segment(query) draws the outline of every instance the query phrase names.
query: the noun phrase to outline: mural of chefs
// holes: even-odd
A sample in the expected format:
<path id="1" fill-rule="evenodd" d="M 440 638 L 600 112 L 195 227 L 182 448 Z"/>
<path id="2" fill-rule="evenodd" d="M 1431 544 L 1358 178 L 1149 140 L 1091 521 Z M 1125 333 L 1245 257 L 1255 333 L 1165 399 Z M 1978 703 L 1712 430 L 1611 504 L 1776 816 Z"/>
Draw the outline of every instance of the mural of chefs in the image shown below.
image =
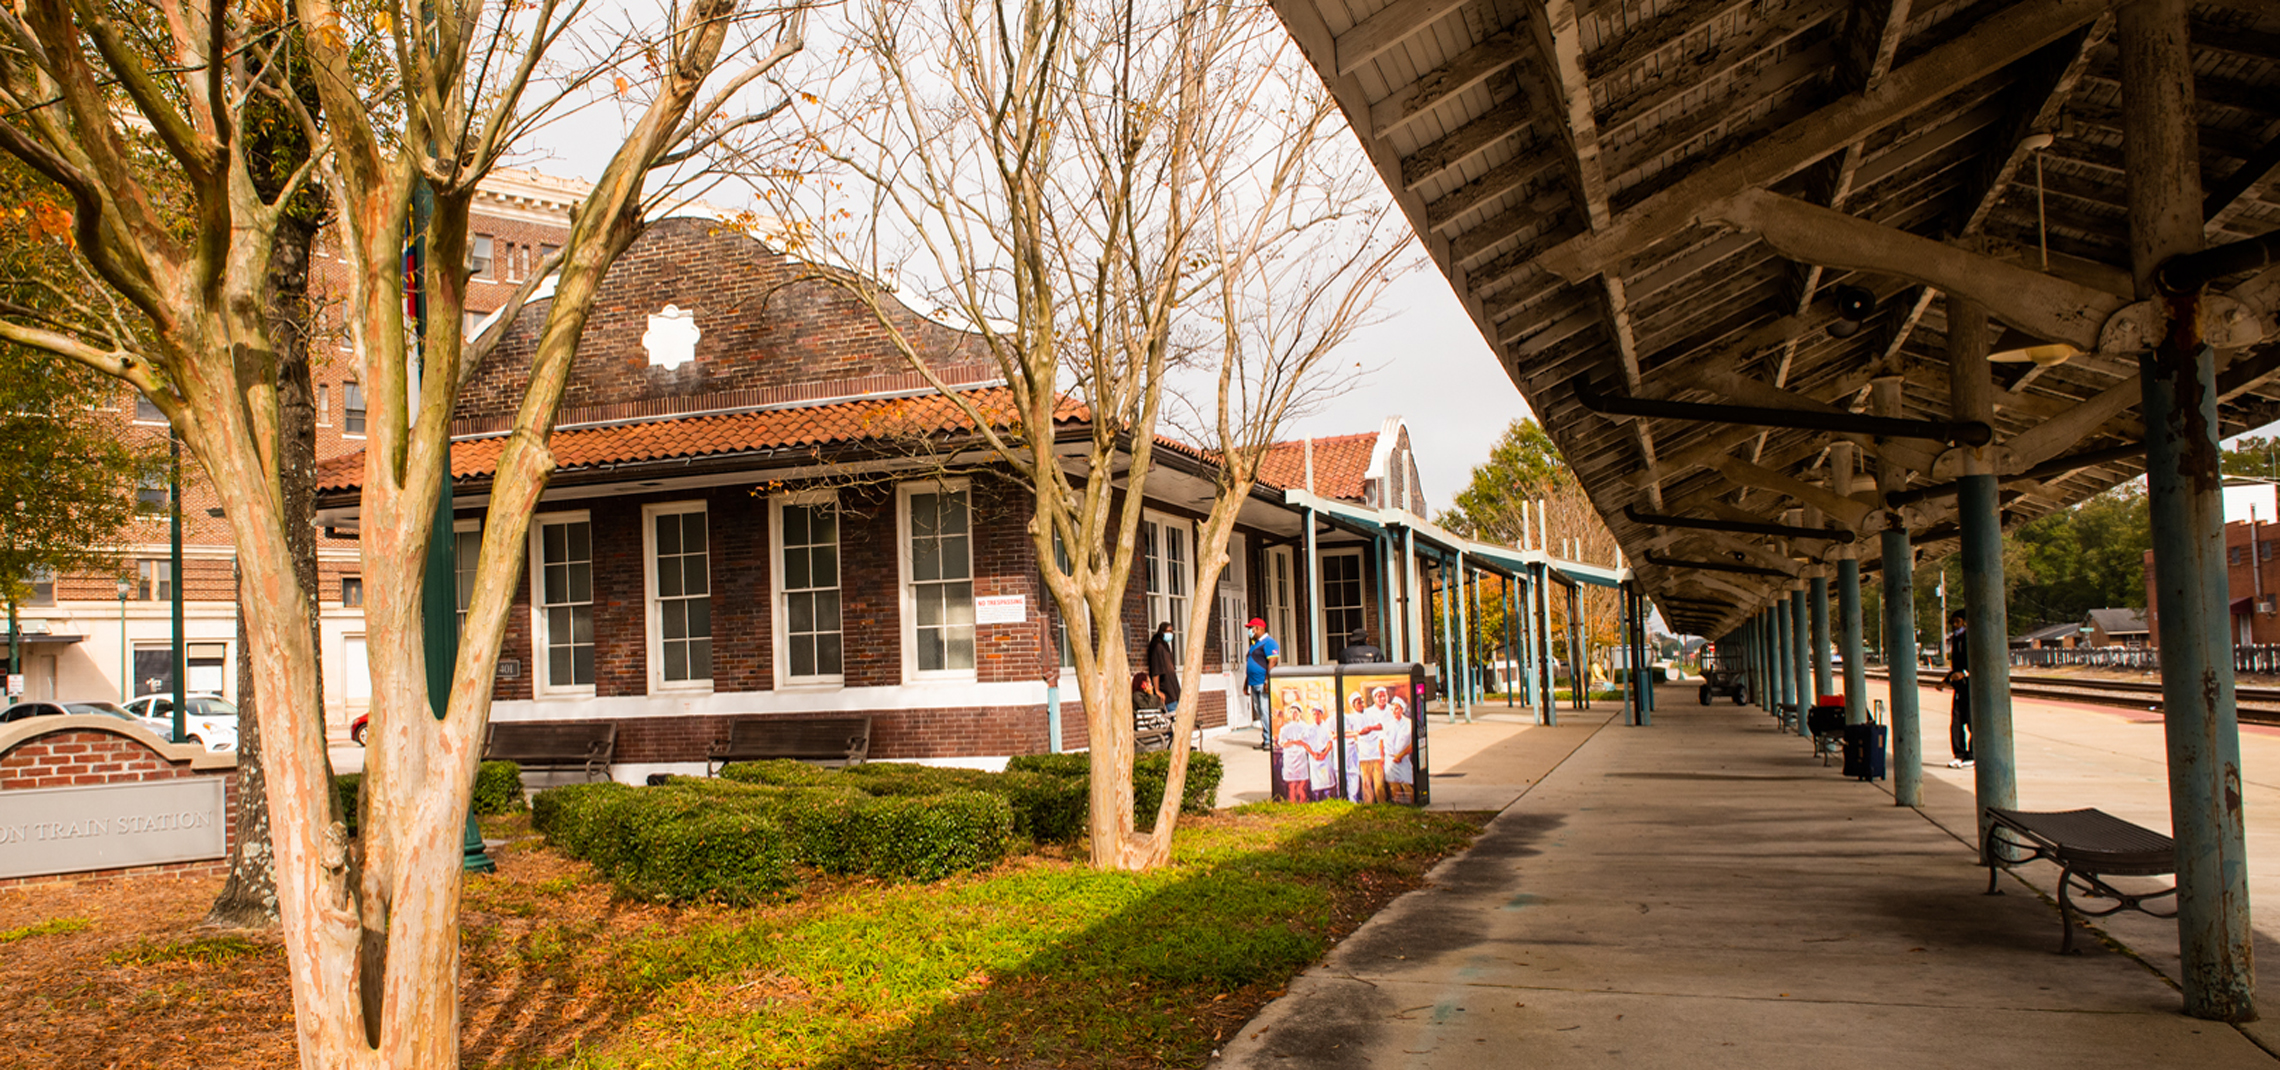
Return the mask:
<path id="1" fill-rule="evenodd" d="M 1357 803 L 1415 802 L 1415 759 L 1417 723 L 1410 715 L 1410 681 L 1407 675 L 1356 674 L 1342 677 L 1349 708 L 1346 731 L 1353 757 L 1353 774 L 1347 782 L 1347 798 Z"/>
<path id="2" fill-rule="evenodd" d="M 1274 799 L 1290 802 L 1308 802 L 1335 796 L 1336 787 L 1335 771 L 1331 761 L 1336 731 L 1330 711 L 1335 694 L 1335 678 L 1331 676 L 1278 678 L 1272 709 L 1272 737 L 1275 742 L 1272 791 Z"/>

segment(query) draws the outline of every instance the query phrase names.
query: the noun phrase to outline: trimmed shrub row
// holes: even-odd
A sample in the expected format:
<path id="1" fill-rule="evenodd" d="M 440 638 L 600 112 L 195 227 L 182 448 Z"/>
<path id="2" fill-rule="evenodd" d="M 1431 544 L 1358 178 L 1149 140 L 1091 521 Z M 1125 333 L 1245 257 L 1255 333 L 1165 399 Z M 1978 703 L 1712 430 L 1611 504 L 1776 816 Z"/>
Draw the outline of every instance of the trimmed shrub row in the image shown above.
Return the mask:
<path id="1" fill-rule="evenodd" d="M 1216 754 L 1191 751 L 1182 793 L 1182 813 L 1207 814 L 1213 810 L 1224 764 Z M 1161 802 L 1169 776 L 1171 755 L 1167 752 L 1151 752 L 1135 758 L 1133 778 L 1136 814 L 1143 815 L 1143 823 L 1152 823 L 1152 816 Z M 1085 782 L 1089 777 L 1090 753 L 1017 756 L 1008 761 L 1007 773 L 1028 772 Z M 1082 826 L 1084 802 L 1080 793 L 1077 822 Z"/>
<path id="2" fill-rule="evenodd" d="M 519 766 L 512 761 L 490 761 L 479 764 L 471 799 L 471 808 L 475 814 L 496 815 L 518 812 L 526 807 Z M 337 774 L 333 779 L 333 793 L 345 818 L 346 833 L 353 838 L 359 831 L 359 804 L 362 773 Z"/>

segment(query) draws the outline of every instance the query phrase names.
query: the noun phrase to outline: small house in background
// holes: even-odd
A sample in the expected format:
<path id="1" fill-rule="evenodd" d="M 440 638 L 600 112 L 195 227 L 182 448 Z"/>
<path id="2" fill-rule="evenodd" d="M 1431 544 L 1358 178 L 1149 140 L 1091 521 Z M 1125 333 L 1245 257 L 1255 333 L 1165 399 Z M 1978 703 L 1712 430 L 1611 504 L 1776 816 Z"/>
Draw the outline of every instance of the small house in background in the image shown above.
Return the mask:
<path id="1" fill-rule="evenodd" d="M 2050 625 L 2010 639 L 2011 649 L 2071 649 L 2077 646 L 2083 631 L 2083 625 L 2071 622 Z"/>
<path id="2" fill-rule="evenodd" d="M 2116 646 L 2137 647 L 2155 645 L 2150 634 L 2147 610 L 2131 608 L 2101 608 L 2088 611 L 2084 623 L 2086 631 L 2082 633 L 2081 645 L 2096 647 Z"/>

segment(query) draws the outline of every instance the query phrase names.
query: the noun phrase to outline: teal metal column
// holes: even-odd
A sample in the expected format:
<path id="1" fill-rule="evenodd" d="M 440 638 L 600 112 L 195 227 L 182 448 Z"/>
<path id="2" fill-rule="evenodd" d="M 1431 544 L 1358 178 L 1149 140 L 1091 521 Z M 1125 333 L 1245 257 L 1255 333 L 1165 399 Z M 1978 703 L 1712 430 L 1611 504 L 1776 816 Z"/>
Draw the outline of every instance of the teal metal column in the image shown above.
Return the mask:
<path id="1" fill-rule="evenodd" d="M 1959 509 L 1961 520 L 1972 748 L 1981 833 L 1985 833 L 1988 807 L 2016 808 L 2018 804 L 2008 672 L 2007 613 L 2001 556 L 2002 546 L 1997 481 L 1993 475 L 1966 475 L 1960 480 Z"/>
<path id="2" fill-rule="evenodd" d="M 1829 599 L 1829 583 L 1824 569 L 1818 569 L 1810 581 L 1811 659 L 1813 686 L 1812 703 L 1817 704 L 1823 696 L 1834 692 L 1831 658 L 1831 619 Z"/>
<path id="3" fill-rule="evenodd" d="M 1455 593 L 1457 624 L 1457 631 L 1455 635 L 1456 673 L 1458 704 L 1466 722 L 1472 722 L 1471 709 L 1474 696 L 1470 639 L 1470 600 L 1468 590 L 1471 586 L 1461 549 L 1453 555 L 1456 588 Z M 1452 708 L 1452 720 L 1456 710 Z"/>
<path id="4" fill-rule="evenodd" d="M 1917 679 L 1917 647 L 1914 622 L 1913 555 L 1905 529 L 1888 526 L 1881 536 L 1884 620 L 1887 654 L 1891 727 L 1891 775 L 1897 805 L 1915 807 L 1922 806 L 1922 736 Z"/>
<path id="5" fill-rule="evenodd" d="M 2188 47 L 2188 0 L 2140 0 L 2117 5 L 2132 259 L 2138 297 L 2156 299 L 2168 312 L 2164 337 L 2140 362 L 2154 565 L 2154 599 L 2161 656 L 2184 1008 L 2195 1017 L 2236 1023 L 2256 1019 L 2253 949 L 2241 806 L 2242 783 L 2234 672 L 2228 644 L 2228 576 L 2220 494 L 2219 431 L 2212 350 L 2198 335 L 2204 287 L 2187 272 L 2165 280 L 2162 273 L 2204 245 L 2192 56 Z"/>
<path id="6" fill-rule="evenodd" d="M 1809 592 L 1801 586 L 1791 596 L 1792 628 L 1791 632 L 1793 685 L 1797 696 L 1797 717 L 1796 730 L 1800 736 L 1811 736 L 1806 721 L 1806 714 L 1817 698 L 1812 692 L 1811 627 L 1810 623 Z"/>
<path id="7" fill-rule="evenodd" d="M 1448 566 L 1445 558 L 1436 559 L 1436 570 L 1441 574 L 1436 585 L 1429 586 L 1427 590 L 1437 590 L 1440 621 L 1441 675 L 1442 698 L 1448 723 L 1456 722 L 1456 691 L 1453 682 L 1456 652 L 1455 637 L 1452 630 L 1451 594 L 1448 578 Z"/>
<path id="8" fill-rule="evenodd" d="M 1637 644 L 1635 640 L 1636 616 L 1635 603 L 1630 585 L 1627 581 L 1618 588 L 1618 641 L 1623 652 L 1626 669 L 1624 675 L 1624 702 L 1628 722 L 1634 726 L 1640 723 L 1638 687 L 1640 675 L 1637 662 Z"/>
<path id="9" fill-rule="evenodd" d="M 1306 664 L 1325 664 L 1329 659 L 1324 649 L 1322 594 L 1318 573 L 1319 561 L 1317 548 L 1316 513 L 1312 506 L 1303 509 L 1302 518 L 1305 528 L 1304 549 L 1310 647 L 1306 652 Z"/>
<path id="10" fill-rule="evenodd" d="M 1791 637 L 1790 595 L 1785 594 L 1775 602 L 1773 627 L 1774 649 L 1771 653 L 1772 669 L 1777 688 L 1776 695 L 1777 707 L 1792 707 L 1795 701 L 1794 676 L 1791 669 L 1794 647 Z"/>
<path id="11" fill-rule="evenodd" d="M 1748 625 L 1749 643 L 1750 690 L 1752 700 L 1762 711 L 1771 712 L 1778 699 L 1773 697 L 1772 680 L 1766 661 L 1766 654 L 1770 647 L 1766 638 L 1767 614 L 1762 610 L 1752 615 Z"/>
<path id="12" fill-rule="evenodd" d="M 1550 623 L 1551 575 L 1549 566 L 1540 564 L 1535 567 L 1535 587 L 1536 603 L 1530 612 L 1537 639 L 1536 663 L 1540 705 L 1539 723 L 1550 726 L 1558 725 L 1555 681 L 1551 666 L 1553 646 L 1549 628 Z"/>
<path id="13" fill-rule="evenodd" d="M 1867 719 L 1864 628 L 1859 561 L 1848 553 L 1838 564 L 1838 604 L 1844 665 L 1844 691 L 1846 699 L 1846 719 L 1849 724 L 1865 723 Z"/>

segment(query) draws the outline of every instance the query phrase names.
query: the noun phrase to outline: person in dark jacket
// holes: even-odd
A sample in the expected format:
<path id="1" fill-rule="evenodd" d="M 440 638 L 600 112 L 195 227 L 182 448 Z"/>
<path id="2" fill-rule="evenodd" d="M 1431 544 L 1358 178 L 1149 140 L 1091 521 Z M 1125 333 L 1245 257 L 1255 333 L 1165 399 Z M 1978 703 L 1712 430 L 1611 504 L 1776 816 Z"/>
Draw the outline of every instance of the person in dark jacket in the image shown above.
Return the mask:
<path id="1" fill-rule="evenodd" d="M 1365 628 L 1356 628 L 1351 635 L 1349 643 L 1338 652 L 1336 659 L 1339 663 L 1346 664 L 1373 663 L 1386 661 L 1386 656 L 1382 649 L 1369 643 Z"/>
<path id="2" fill-rule="evenodd" d="M 1947 764 L 1951 768 L 1972 768 L 1975 764 L 1973 754 L 1966 623 L 1967 615 L 1964 610 L 1955 610 L 1949 614 L 1948 624 L 1950 631 L 1947 640 L 1948 670 L 1942 680 L 1943 685 L 1952 689 L 1953 699 L 1951 710 L 1951 748 L 1955 757 Z"/>
<path id="3" fill-rule="evenodd" d="M 1178 660 L 1173 650 L 1170 637 L 1173 629 L 1172 623 L 1163 622 L 1151 638 L 1146 649 L 1147 674 L 1154 680 L 1157 694 L 1162 700 L 1162 707 L 1167 715 L 1176 712 L 1181 693 L 1180 689 Z"/>

